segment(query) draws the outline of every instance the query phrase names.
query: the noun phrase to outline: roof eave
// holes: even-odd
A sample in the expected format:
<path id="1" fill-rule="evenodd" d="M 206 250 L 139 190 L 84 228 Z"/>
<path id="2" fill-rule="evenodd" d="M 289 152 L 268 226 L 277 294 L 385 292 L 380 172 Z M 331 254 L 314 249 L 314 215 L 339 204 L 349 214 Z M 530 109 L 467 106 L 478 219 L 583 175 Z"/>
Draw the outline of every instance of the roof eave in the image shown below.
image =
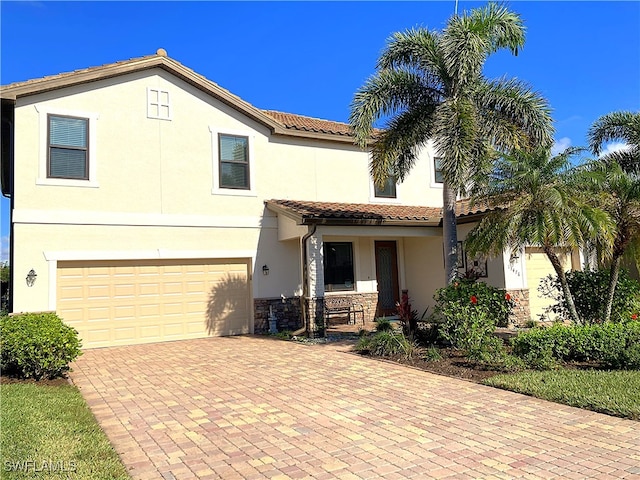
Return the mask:
<path id="1" fill-rule="evenodd" d="M 415 220 L 415 219 L 408 220 L 394 219 L 363 219 L 341 218 L 333 218 L 302 216 L 302 225 L 346 226 L 392 226 L 415 227 L 431 227 L 438 226 L 440 219 Z"/>

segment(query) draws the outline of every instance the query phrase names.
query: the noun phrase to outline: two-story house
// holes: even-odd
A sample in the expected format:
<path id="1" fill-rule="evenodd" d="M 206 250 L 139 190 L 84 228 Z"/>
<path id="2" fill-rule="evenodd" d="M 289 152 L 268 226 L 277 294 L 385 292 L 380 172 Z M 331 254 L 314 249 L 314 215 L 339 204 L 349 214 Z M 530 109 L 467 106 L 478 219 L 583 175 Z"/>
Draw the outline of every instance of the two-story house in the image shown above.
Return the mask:
<path id="1" fill-rule="evenodd" d="M 396 185 L 393 179 L 381 190 L 370 181 L 368 153 L 355 146 L 347 124 L 257 108 L 159 51 L 154 55 L 8 85 L 1 88 L 4 192 L 11 200 L 12 312 L 55 311 L 79 332 L 85 348 L 267 331 L 269 311 L 276 313 L 280 328 L 315 330 L 325 296 L 352 296 L 365 306 L 366 319 L 392 314 L 402 289 L 408 289 L 414 307 L 421 312 L 433 303 L 433 293 L 445 283 L 441 221 L 442 190 L 438 161 L 430 147 L 425 149 L 406 182 Z M 479 263 L 462 257 L 459 269 L 476 268 L 488 283 L 504 288 L 522 301 L 522 315 L 528 316 L 525 258 L 536 252 L 506 252 L 502 257 Z M 464 201 L 459 203 L 459 236 L 462 240 L 478 216 Z"/>

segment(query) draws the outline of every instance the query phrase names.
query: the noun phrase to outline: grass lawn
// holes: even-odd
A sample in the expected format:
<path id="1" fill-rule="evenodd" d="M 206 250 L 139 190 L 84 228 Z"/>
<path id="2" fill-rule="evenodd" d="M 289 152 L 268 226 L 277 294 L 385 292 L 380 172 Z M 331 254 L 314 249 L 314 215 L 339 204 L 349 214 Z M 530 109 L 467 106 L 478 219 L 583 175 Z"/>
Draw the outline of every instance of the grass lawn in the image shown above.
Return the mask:
<path id="1" fill-rule="evenodd" d="M 0 398 L 2 412 L 0 438 L 1 460 L 0 479 L 32 479 L 36 478 L 57 479 L 130 479 L 129 475 L 77 389 L 70 385 L 53 386 L 30 383 L 10 383 L 0 385 Z"/>
<path id="2" fill-rule="evenodd" d="M 484 384 L 505 389 L 572 406 L 636 420 L 640 420 L 640 371 L 607 371 L 563 369 L 552 371 L 529 371 L 512 374 L 501 374 L 485 380 Z"/>

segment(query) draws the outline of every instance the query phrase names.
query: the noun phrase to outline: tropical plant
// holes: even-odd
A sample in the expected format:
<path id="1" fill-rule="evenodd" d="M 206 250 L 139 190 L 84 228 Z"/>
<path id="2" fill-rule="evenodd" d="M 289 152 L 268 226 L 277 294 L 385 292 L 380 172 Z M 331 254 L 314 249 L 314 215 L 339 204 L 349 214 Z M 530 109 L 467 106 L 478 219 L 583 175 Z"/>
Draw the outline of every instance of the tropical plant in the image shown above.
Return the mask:
<path id="1" fill-rule="evenodd" d="M 588 133 L 591 151 L 596 155 L 602 154 L 601 146 L 605 142 L 617 139 L 625 141 L 625 148 L 607 153 L 601 156 L 598 161 L 590 165 L 587 174 L 592 174 L 593 186 L 600 195 L 602 205 L 613 219 L 615 227 L 613 242 L 606 246 L 604 252 L 610 260 L 610 268 L 609 287 L 606 296 L 604 320 L 608 321 L 611 316 L 621 263 L 624 254 L 629 248 L 637 259 L 640 253 L 640 113 L 622 112 L 615 112 L 599 118 L 592 126 Z"/>
<path id="2" fill-rule="evenodd" d="M 515 55 L 524 44 L 525 30 L 521 17 L 498 4 L 490 3 L 484 7 L 451 17 L 443 31 L 434 31 L 418 28 L 392 34 L 377 63 L 377 70 L 356 93 L 351 106 L 350 123 L 354 131 L 356 142 L 363 147 L 371 146 L 370 170 L 376 184 L 382 186 L 391 175 L 402 182 L 428 141 L 432 139 L 436 155 L 442 158 L 443 186 L 443 233 L 445 249 L 445 272 L 447 284 L 454 281 L 457 271 L 457 245 L 456 198 L 468 190 L 473 173 L 483 169 L 487 161 L 494 156 L 495 149 L 504 150 L 551 144 L 552 124 L 547 102 L 520 81 L 513 79 L 489 80 L 482 75 L 483 65 L 490 55 L 505 48 Z M 384 130 L 374 130 L 373 124 L 383 118 L 390 118 Z"/>
<path id="3" fill-rule="evenodd" d="M 587 269 L 583 271 L 571 271 L 566 274 L 568 285 L 573 297 L 574 303 L 582 324 L 604 323 L 605 319 L 606 303 L 602 301 L 608 294 L 610 275 L 610 271 L 606 269 L 592 270 Z M 610 308 L 608 321 L 619 322 L 624 322 L 636 319 L 640 310 L 640 283 L 630 277 L 625 270 L 621 269 L 616 286 L 614 298 Z M 558 277 L 548 276 L 542 280 L 538 289 L 545 296 L 556 302 L 547 308 L 562 318 L 566 318 L 568 310 Z"/>
<path id="4" fill-rule="evenodd" d="M 456 310 L 469 304 L 470 299 L 477 310 L 483 310 L 496 326 L 507 327 L 515 302 L 509 293 L 474 278 L 455 279 L 453 284 L 437 290 L 434 296 L 435 304 L 434 311 L 436 319 L 442 322 Z"/>
<path id="5" fill-rule="evenodd" d="M 558 277 L 571 319 L 577 323 L 581 322 L 557 251 L 558 248 L 577 248 L 599 239 L 606 244 L 606 238 L 610 238 L 611 220 L 604 210 L 591 206 L 575 181 L 570 159 L 581 150 L 571 148 L 553 157 L 549 149 L 540 147 L 531 151 L 516 150 L 498 160 L 489 181 L 484 184 L 474 201 L 484 203 L 493 208 L 474 228 L 466 238 L 465 244 L 470 256 L 481 252 L 490 255 L 498 255 L 505 251 L 518 251 L 528 245 L 540 247 L 549 259 Z"/>

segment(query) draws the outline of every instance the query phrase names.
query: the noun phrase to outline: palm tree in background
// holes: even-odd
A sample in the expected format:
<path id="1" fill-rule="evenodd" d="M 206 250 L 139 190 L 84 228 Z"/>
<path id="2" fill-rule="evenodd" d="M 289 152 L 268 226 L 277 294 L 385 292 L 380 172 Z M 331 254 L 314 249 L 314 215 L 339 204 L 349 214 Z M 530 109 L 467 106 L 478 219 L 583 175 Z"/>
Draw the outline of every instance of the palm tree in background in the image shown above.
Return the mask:
<path id="1" fill-rule="evenodd" d="M 377 63 L 377 70 L 356 93 L 351 106 L 350 123 L 354 130 L 356 141 L 361 147 L 371 146 L 370 170 L 376 184 L 382 186 L 390 175 L 402 182 L 413 166 L 421 149 L 432 139 L 437 157 L 442 158 L 443 186 L 443 239 L 445 247 L 445 271 L 447 284 L 452 282 L 457 273 L 457 243 L 456 200 L 458 195 L 467 195 L 473 175 L 483 171 L 495 156 L 496 150 L 508 151 L 514 148 L 528 149 L 540 145 L 551 145 L 553 128 L 547 102 L 520 81 L 513 79 L 489 80 L 483 76 L 482 69 L 488 57 L 499 50 L 508 48 L 515 56 L 524 43 L 525 29 L 520 16 L 497 4 L 491 3 L 484 7 L 451 17 L 443 31 L 430 31 L 422 28 L 396 33 L 390 38 Z M 372 124 L 385 117 L 389 117 L 386 128 L 380 131 L 374 129 Z"/>
<path id="2" fill-rule="evenodd" d="M 599 156 L 602 152 L 602 145 L 606 142 L 617 140 L 621 140 L 626 144 L 626 148 L 619 150 L 607 153 L 601 156 L 600 160 L 605 163 L 618 163 L 625 172 L 640 172 L 640 112 L 630 112 L 624 111 L 620 112 L 614 112 L 600 117 L 591 127 L 588 132 L 589 147 L 593 154 Z"/>
<path id="3" fill-rule="evenodd" d="M 592 205 L 592 196 L 585 195 L 585 186 L 576 180 L 576 174 L 570 159 L 582 149 L 571 148 L 556 156 L 552 156 L 549 149 L 541 147 L 532 151 L 519 150 L 503 156 L 496 164 L 490 179 L 477 195 L 475 200 L 493 208 L 467 236 L 465 244 L 470 256 L 479 253 L 498 255 L 507 250 L 518 251 L 527 246 L 539 246 L 549 259 L 558 277 L 571 318 L 576 324 L 580 321 L 561 261 L 558 255 L 558 248 L 579 248 L 596 243 L 606 244 L 610 241 L 611 219 L 604 211 Z"/>
<path id="4" fill-rule="evenodd" d="M 614 140 L 622 140 L 627 146 L 622 149 L 604 154 L 588 168 L 587 174 L 592 181 L 592 187 L 601 194 L 603 207 L 613 219 L 615 228 L 613 241 L 599 250 L 610 258 L 610 273 L 608 289 L 604 312 L 604 321 L 610 321 L 613 302 L 623 256 L 629 248 L 637 259 L 640 252 L 640 113 L 624 112 L 613 112 L 598 119 L 589 130 L 588 137 L 591 151 L 596 155 L 601 155 L 603 143 Z"/>

